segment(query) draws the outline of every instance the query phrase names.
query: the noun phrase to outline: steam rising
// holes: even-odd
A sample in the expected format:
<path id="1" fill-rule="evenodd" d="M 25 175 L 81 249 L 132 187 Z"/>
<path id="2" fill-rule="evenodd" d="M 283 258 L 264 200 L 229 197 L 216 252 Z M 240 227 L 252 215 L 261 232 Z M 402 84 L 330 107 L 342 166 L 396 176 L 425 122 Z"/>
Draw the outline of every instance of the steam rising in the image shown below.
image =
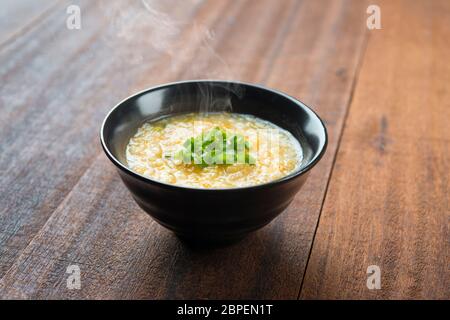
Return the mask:
<path id="1" fill-rule="evenodd" d="M 117 56 L 120 68 L 126 72 L 138 69 L 148 70 L 150 85 L 182 80 L 195 79 L 232 80 L 236 78 L 229 65 L 214 49 L 221 43 L 212 29 L 203 23 L 195 20 L 195 10 L 201 10 L 202 0 L 185 0 L 178 6 L 170 1 L 163 1 L 142 0 L 126 4 L 122 1 L 116 2 L 109 1 L 103 3 L 103 10 L 111 22 L 108 31 L 104 37 L 105 43 L 110 47 L 113 55 Z M 225 96 L 215 96 L 208 86 L 199 83 L 199 91 L 202 96 L 199 107 L 201 112 L 214 111 L 231 111 L 231 96 L 243 97 L 243 87 L 235 84 L 226 84 L 221 86 L 230 93 Z"/>

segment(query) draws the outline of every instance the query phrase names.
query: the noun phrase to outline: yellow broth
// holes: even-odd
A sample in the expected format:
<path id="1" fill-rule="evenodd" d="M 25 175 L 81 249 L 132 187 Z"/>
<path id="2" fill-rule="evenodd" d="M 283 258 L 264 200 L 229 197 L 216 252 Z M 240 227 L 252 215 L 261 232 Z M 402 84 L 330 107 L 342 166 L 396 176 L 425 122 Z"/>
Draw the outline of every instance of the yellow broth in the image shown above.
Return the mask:
<path id="1" fill-rule="evenodd" d="M 299 142 L 288 132 L 269 122 L 250 115 L 231 113 L 193 113 L 189 114 L 179 115 L 144 123 L 130 140 L 126 149 L 126 155 L 128 166 L 134 171 L 151 179 L 170 184 L 198 188 L 232 188 L 249 186 L 267 183 L 281 178 L 298 169 L 302 160 L 302 151 Z M 254 164 L 239 163 L 231 164 L 217 164 L 204 167 L 195 164 L 179 162 L 171 156 L 179 150 L 187 139 L 208 131 L 218 126 L 228 134 L 241 134 L 251 143 L 250 152 L 256 160 Z"/>

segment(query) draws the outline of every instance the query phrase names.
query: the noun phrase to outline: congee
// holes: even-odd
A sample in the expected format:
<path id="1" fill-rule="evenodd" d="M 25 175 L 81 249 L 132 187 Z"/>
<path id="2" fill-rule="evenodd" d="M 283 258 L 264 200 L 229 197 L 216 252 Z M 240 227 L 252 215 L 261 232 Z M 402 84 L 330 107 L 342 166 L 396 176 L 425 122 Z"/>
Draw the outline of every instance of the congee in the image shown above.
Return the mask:
<path id="1" fill-rule="evenodd" d="M 187 187 L 202 188 L 230 188 L 243 187 L 267 183 L 281 178 L 298 169 L 302 160 L 302 150 L 298 141 L 288 131 L 284 130 L 270 122 L 263 120 L 251 115 L 232 113 L 193 113 L 189 114 L 177 115 L 144 123 L 131 138 L 126 149 L 126 157 L 128 165 L 132 170 L 144 176 L 164 183 Z"/>

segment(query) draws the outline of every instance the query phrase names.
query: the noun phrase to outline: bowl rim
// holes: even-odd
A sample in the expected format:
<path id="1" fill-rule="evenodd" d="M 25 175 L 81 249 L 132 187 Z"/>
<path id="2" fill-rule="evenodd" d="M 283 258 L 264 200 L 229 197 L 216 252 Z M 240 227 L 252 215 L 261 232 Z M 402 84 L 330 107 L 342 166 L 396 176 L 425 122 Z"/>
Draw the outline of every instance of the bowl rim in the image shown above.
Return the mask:
<path id="1" fill-rule="evenodd" d="M 118 103 L 108 112 L 103 121 L 100 130 L 100 137 L 102 148 L 107 156 L 113 164 L 126 173 L 144 182 L 150 183 L 162 187 L 175 190 L 187 190 L 203 192 L 215 192 L 213 191 L 230 192 L 244 190 L 265 188 L 284 183 L 294 179 L 297 177 L 306 173 L 313 167 L 314 167 L 323 156 L 328 146 L 328 135 L 326 127 L 320 117 L 308 106 L 301 101 L 279 90 L 269 88 L 263 85 L 239 81 L 214 79 L 200 79 L 196 80 L 185 80 L 166 83 L 150 87 L 137 92 L 125 98 Z M 137 96 L 167 87 L 188 83 L 200 83 L 212 83 L 216 82 L 242 85 L 256 88 L 268 91 L 282 96 L 290 100 L 298 106 L 305 109 L 310 112 L 317 118 L 322 127 L 324 135 L 324 142 L 321 149 L 304 167 L 289 174 L 279 179 L 260 184 L 241 187 L 225 188 L 199 188 L 170 184 L 149 178 L 133 171 L 121 162 L 111 153 L 106 144 L 104 135 L 104 131 L 106 124 L 112 113 L 124 103 L 129 100 Z"/>

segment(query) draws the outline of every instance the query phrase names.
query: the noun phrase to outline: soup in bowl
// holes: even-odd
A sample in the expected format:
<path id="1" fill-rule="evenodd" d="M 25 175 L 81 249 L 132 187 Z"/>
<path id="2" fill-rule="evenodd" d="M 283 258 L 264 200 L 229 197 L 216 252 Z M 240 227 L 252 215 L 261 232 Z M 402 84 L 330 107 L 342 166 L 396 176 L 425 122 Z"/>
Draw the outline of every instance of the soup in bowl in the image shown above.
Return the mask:
<path id="1" fill-rule="evenodd" d="M 192 113 L 174 116 L 144 123 L 130 140 L 126 149 L 126 158 L 128 167 L 139 174 L 158 181 L 181 186 L 199 188 L 227 188 L 251 186 L 277 180 L 300 168 L 302 157 L 302 150 L 299 142 L 287 131 L 267 121 L 258 118 L 254 116 L 234 113 L 219 113 Z M 196 153 L 192 150 L 195 145 L 196 137 L 198 149 Z M 187 145 L 190 154 L 185 154 Z M 238 145 L 240 140 L 242 146 Z"/>
<path id="2" fill-rule="evenodd" d="M 326 149 L 327 139 L 326 129 L 318 116 L 309 108 L 299 101 L 283 93 L 256 85 L 222 81 L 185 81 L 155 87 L 131 96 L 114 107 L 106 117 L 101 128 L 101 143 L 106 154 L 117 167 L 120 176 L 139 206 L 161 224 L 173 231 L 182 238 L 207 243 L 214 241 L 228 241 L 238 239 L 270 222 L 287 207 L 306 180 L 309 170 L 319 161 Z"/>

